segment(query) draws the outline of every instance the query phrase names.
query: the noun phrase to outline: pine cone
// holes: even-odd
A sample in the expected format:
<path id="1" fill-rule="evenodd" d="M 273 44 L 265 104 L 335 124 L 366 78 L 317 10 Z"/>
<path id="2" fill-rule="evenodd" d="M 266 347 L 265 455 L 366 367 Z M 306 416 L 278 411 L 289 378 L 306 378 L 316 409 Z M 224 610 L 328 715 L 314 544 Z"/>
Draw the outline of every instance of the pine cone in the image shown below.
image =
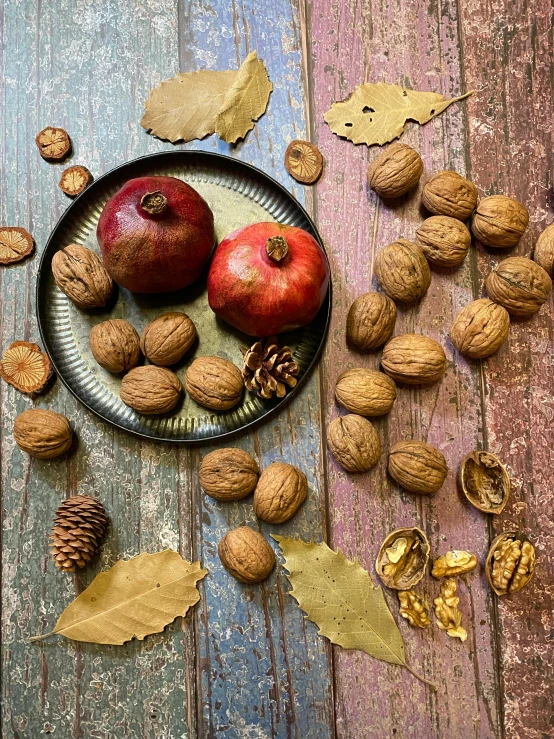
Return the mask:
<path id="1" fill-rule="evenodd" d="M 291 349 L 286 346 L 279 348 L 277 338 L 273 336 L 261 341 L 256 342 L 250 349 L 242 348 L 244 359 L 242 372 L 246 388 L 250 391 L 256 392 L 259 397 L 269 399 L 275 394 L 280 398 L 285 396 L 287 389 L 287 385 L 292 388 L 298 383 L 296 377 L 299 372 L 299 368 L 292 356 Z"/>
<path id="2" fill-rule="evenodd" d="M 57 568 L 66 572 L 74 572 L 77 567 L 82 568 L 89 562 L 97 551 L 106 529 L 108 520 L 105 513 L 104 507 L 100 501 L 88 495 L 77 495 L 63 502 L 57 510 L 53 528 L 50 537 L 51 541 L 50 548 L 53 560 Z"/>

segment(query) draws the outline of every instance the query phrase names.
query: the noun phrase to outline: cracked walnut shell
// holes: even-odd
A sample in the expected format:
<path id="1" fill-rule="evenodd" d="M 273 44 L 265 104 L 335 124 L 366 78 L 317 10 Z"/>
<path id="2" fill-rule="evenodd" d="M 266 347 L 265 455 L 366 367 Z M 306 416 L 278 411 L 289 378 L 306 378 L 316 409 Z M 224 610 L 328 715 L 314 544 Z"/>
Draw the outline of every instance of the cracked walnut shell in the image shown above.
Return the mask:
<path id="1" fill-rule="evenodd" d="M 140 347 L 145 357 L 154 364 L 163 367 L 172 365 L 178 362 L 192 346 L 197 336 L 196 328 L 192 320 L 184 313 L 175 311 L 163 314 L 149 323 L 143 331 L 140 340 Z"/>
<path id="2" fill-rule="evenodd" d="M 476 555 L 466 551 L 459 550 L 447 551 L 444 555 L 439 557 L 434 561 L 431 574 L 438 579 L 445 577 L 454 577 L 471 571 L 477 567 L 478 561 Z"/>
<path id="3" fill-rule="evenodd" d="M 239 403 L 242 397 L 244 388 L 242 375 L 238 367 L 228 360 L 217 356 L 203 356 L 195 359 L 189 367 L 185 375 L 185 387 L 191 398 L 199 404 L 207 408 L 220 411 L 230 409 Z"/>
<path id="4" fill-rule="evenodd" d="M 335 388 L 335 396 L 338 403 L 352 413 L 368 417 L 375 417 L 387 414 L 391 409 L 396 398 L 396 386 L 393 380 L 383 373 L 363 368 L 352 368 L 342 373 L 337 380 Z"/>
<path id="5" fill-rule="evenodd" d="M 214 499 L 222 501 L 239 500 L 249 495 L 255 489 L 259 475 L 259 469 L 256 460 L 247 452 L 238 448 L 224 448 L 212 451 L 203 458 L 199 471 L 200 484 L 204 492 Z"/>
<path id="6" fill-rule="evenodd" d="M 400 605 L 399 611 L 401 616 L 406 619 L 411 626 L 415 628 L 425 628 L 429 626 L 430 622 L 427 605 L 423 597 L 412 590 L 406 590 L 404 591 L 398 591 L 398 597 Z"/>
<path id="7" fill-rule="evenodd" d="M 375 269 L 376 275 L 383 289 L 391 299 L 400 303 L 412 303 L 422 298 L 426 293 L 431 283 L 431 274 L 429 265 L 420 246 L 405 239 L 400 239 L 384 247 L 377 255 L 375 262 Z"/>
<path id="8" fill-rule="evenodd" d="M 359 296 L 354 301 L 349 310 L 347 318 L 346 336 L 349 343 L 361 352 L 368 352 L 379 348 L 389 340 L 394 329 L 397 313 L 395 304 L 386 294 L 375 292 L 369 292 Z"/>
<path id="9" fill-rule="evenodd" d="M 390 475 L 401 487 L 410 492 L 424 494 L 431 494 L 436 492 L 441 488 L 448 473 L 448 467 L 444 455 L 438 450 L 426 442 L 414 441 L 400 441 L 390 449 L 388 468 Z"/>
<path id="10" fill-rule="evenodd" d="M 526 586 L 533 576 L 535 569 L 536 560 L 534 547 L 525 535 L 516 531 L 507 531 L 494 538 L 486 560 L 486 576 L 489 583 L 496 594 L 500 596 L 510 593 L 518 592 Z"/>
<path id="11" fill-rule="evenodd" d="M 90 332 L 89 341 L 92 353 L 98 364 L 111 373 L 118 374 L 136 367 L 140 359 L 139 337 L 135 329 L 128 321 L 121 319 L 110 319 L 94 326 Z"/>
<path id="12" fill-rule="evenodd" d="M 253 508 L 256 515 L 265 522 L 273 524 L 281 524 L 293 517 L 306 498 L 308 491 L 307 478 L 303 471 L 292 465 L 280 462 L 274 462 L 263 471 L 254 492 Z"/>
<path id="13" fill-rule="evenodd" d="M 415 527 L 397 529 L 387 536 L 380 548 L 376 562 L 376 572 L 386 587 L 398 590 L 410 590 L 421 580 L 425 573 L 428 564 L 430 548 L 428 540 L 425 534 L 421 529 Z"/>
<path id="14" fill-rule="evenodd" d="M 429 337 L 413 334 L 407 334 L 394 337 L 384 346 L 381 362 L 384 372 L 396 381 L 412 385 L 433 383 L 441 378 L 446 371 L 447 365 L 446 357 L 443 349 L 439 343 Z"/>
<path id="15" fill-rule="evenodd" d="M 18 341 L 11 344 L 4 354 L 0 363 L 0 374 L 3 379 L 21 392 L 32 396 L 43 390 L 53 373 L 48 356 L 40 350 L 38 345 L 31 343 Z"/>
<path id="16" fill-rule="evenodd" d="M 431 264 L 443 267 L 454 267 L 462 263 L 467 255 L 471 244 L 471 235 L 468 228 L 459 220 L 448 216 L 438 215 L 427 218 L 416 231 L 416 244 L 422 249 L 425 256 Z"/>
<path id="17" fill-rule="evenodd" d="M 14 438 L 20 449 L 34 457 L 42 459 L 50 459 L 60 456 L 70 448 L 72 443 L 72 431 L 68 419 L 63 415 L 50 410 L 34 409 L 29 409 L 20 414 L 15 420 L 14 429 Z"/>
<path id="18" fill-rule="evenodd" d="M 447 631 L 448 636 L 459 638 L 463 643 L 467 638 L 467 632 L 461 625 L 462 615 L 458 608 L 459 599 L 456 595 L 456 590 L 457 586 L 454 578 L 448 578 L 442 582 L 439 595 L 434 601 L 436 618 L 439 629 Z"/>
<path id="19" fill-rule="evenodd" d="M 294 140 L 288 145 L 285 155 L 285 167 L 290 175 L 299 182 L 305 184 L 313 184 L 320 178 L 323 168 L 323 156 L 317 147 L 313 144 L 307 141 L 301 140 Z"/>
<path id="20" fill-rule="evenodd" d="M 0 265 L 7 265 L 21 261 L 32 253 L 34 248 L 34 243 L 31 234 L 25 229 L 17 227 L 0 227 Z"/>
<path id="21" fill-rule="evenodd" d="M 172 411 L 179 401 L 182 391 L 182 385 L 177 376 L 170 370 L 152 365 L 138 366 L 129 371 L 123 378 L 120 390 L 120 397 L 125 404 L 140 413 L 147 415 L 163 414 Z"/>
<path id="22" fill-rule="evenodd" d="M 433 214 L 447 216 L 463 221 L 467 220 L 477 205 L 478 195 L 477 189 L 470 181 L 453 171 L 445 170 L 434 174 L 423 188 L 422 201 L 425 208 Z"/>
<path id="23" fill-rule="evenodd" d="M 65 158 L 71 152 L 71 142 L 69 136 L 65 130 L 61 128 L 52 127 L 48 126 L 37 134 L 35 140 L 40 154 L 43 159 L 51 161 L 59 161 Z"/>
<path id="24" fill-rule="evenodd" d="M 470 303 L 459 311 L 450 330 L 450 337 L 454 346 L 464 356 L 476 359 L 486 358 L 494 354 L 507 339 L 510 325 L 510 318 L 508 312 L 500 305 L 488 299 L 479 299 Z"/>
<path id="25" fill-rule="evenodd" d="M 554 223 L 552 223 L 540 234 L 535 247 L 533 257 L 534 261 L 546 271 L 552 279 L 554 276 Z"/>
<path id="26" fill-rule="evenodd" d="M 106 306 L 112 294 L 113 288 L 113 282 L 98 255 L 85 247 L 77 244 L 71 244 L 55 253 L 52 259 L 52 270 L 55 281 L 60 290 L 81 309 L 92 309 Z"/>
<path id="27" fill-rule="evenodd" d="M 487 276 L 485 284 L 487 292 L 490 298 L 504 307 L 511 315 L 521 317 L 529 317 L 538 312 L 547 299 L 552 287 L 552 280 L 546 271 L 534 261 L 526 257 L 510 257 L 499 263 L 495 270 Z"/>
<path id="28" fill-rule="evenodd" d="M 460 467 L 460 481 L 463 492 L 468 501 L 478 509 L 487 513 L 498 514 L 502 512 L 508 500 L 510 492 L 510 478 L 504 466 L 496 456 L 486 451 L 475 450 L 463 457 Z"/>
<path id="29" fill-rule="evenodd" d="M 381 456 L 381 445 L 379 437 L 375 429 L 367 419 L 355 414 L 349 414 L 342 417 L 335 418 L 329 425 L 327 431 L 327 443 L 336 461 L 347 471 L 353 473 L 361 473 L 366 472 L 376 465 Z"/>
<path id="30" fill-rule="evenodd" d="M 406 144 L 397 142 L 388 146 L 370 165 L 367 172 L 368 184 L 383 199 L 400 197 L 417 186 L 424 169 L 423 162 L 418 152 Z"/>
<path id="31" fill-rule="evenodd" d="M 227 571 L 239 581 L 248 584 L 261 582 L 268 577 L 275 565 L 275 555 L 267 540 L 259 533 L 247 526 L 242 526 L 228 532 L 219 543 L 218 551 L 221 562 Z"/>
<path id="32" fill-rule="evenodd" d="M 473 234 L 483 245 L 499 248 L 512 248 L 519 242 L 529 223 L 529 213 L 523 205 L 514 199 L 501 195 L 492 195 L 481 200 L 473 217 L 471 228 Z"/>

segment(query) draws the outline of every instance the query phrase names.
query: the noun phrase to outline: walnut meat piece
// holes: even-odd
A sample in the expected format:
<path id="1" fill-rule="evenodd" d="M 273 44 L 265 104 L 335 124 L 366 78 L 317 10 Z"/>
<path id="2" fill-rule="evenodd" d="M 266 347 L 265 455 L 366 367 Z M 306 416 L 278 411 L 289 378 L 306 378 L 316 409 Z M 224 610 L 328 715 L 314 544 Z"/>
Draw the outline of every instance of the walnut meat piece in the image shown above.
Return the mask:
<path id="1" fill-rule="evenodd" d="M 283 523 L 293 517 L 307 497 L 308 487 L 306 476 L 301 470 L 290 464 L 276 462 L 271 464 L 262 472 L 254 493 L 253 505 L 256 516 L 268 523 L 275 524 Z"/>
<path id="2" fill-rule="evenodd" d="M 72 443 L 72 431 L 68 419 L 63 415 L 49 410 L 35 409 L 29 409 L 20 414 L 15 420 L 14 429 L 14 439 L 21 450 L 39 459 L 50 459 L 60 456 L 70 448 Z"/>
<path id="3" fill-rule="evenodd" d="M 460 480 L 463 493 L 470 503 L 480 510 L 489 513 L 498 514 L 502 512 L 508 500 L 510 492 L 510 479 L 506 469 L 497 457 L 489 452 L 476 450 L 463 457 L 460 467 Z"/>
<path id="4" fill-rule="evenodd" d="M 197 336 L 195 325 L 185 313 L 179 312 L 168 312 L 151 321 L 145 328 L 140 339 L 140 347 L 147 360 L 159 366 L 169 366 L 178 362 L 192 346 Z"/>
<path id="5" fill-rule="evenodd" d="M 466 551 L 458 550 L 452 550 L 437 558 L 434 562 L 431 575 L 438 579 L 445 577 L 454 577 L 471 571 L 477 567 L 478 561 L 476 555 Z"/>
<path id="6" fill-rule="evenodd" d="M 173 410 L 181 397 L 182 389 L 181 383 L 177 376 L 169 370 L 151 365 L 134 368 L 124 376 L 121 385 L 120 396 L 124 403 L 138 412 L 147 415 L 154 415 L 167 413 Z"/>
<path id="7" fill-rule="evenodd" d="M 485 283 L 487 292 L 490 298 L 504 307 L 511 315 L 521 317 L 529 317 L 538 312 L 547 299 L 552 287 L 552 280 L 546 271 L 534 261 L 525 257 L 510 257 L 502 261 L 488 276 Z"/>
<path id="8" fill-rule="evenodd" d="M 249 495 L 255 489 L 259 475 L 259 469 L 256 460 L 244 450 L 237 448 L 225 448 L 215 450 L 204 457 L 200 466 L 199 475 L 200 484 L 205 493 L 214 499 L 222 501 L 239 500 Z"/>
<path id="9" fill-rule="evenodd" d="M 390 411 L 396 398 L 396 386 L 393 380 L 383 373 L 363 368 L 352 368 L 342 373 L 338 378 L 335 389 L 335 395 L 338 403 L 352 413 L 362 416 L 373 417 L 384 415 Z"/>
<path id="10" fill-rule="evenodd" d="M 32 253 L 34 249 L 34 243 L 31 234 L 25 229 L 17 227 L 0 227 L 0 265 L 6 265 L 18 262 L 24 259 Z"/>
<path id="11" fill-rule="evenodd" d="M 348 312 L 346 334 L 348 342 L 361 352 L 368 352 L 379 348 L 388 341 L 392 334 L 395 325 L 397 312 L 394 302 L 385 294 L 376 292 L 369 292 L 359 296 L 352 304 Z"/>
<path id="12" fill-rule="evenodd" d="M 453 344 L 462 355 L 476 359 L 486 358 L 494 354 L 507 339 L 510 325 L 510 318 L 508 312 L 501 306 L 488 299 L 477 299 L 461 309 L 455 319 L 450 331 L 450 336 Z"/>
<path id="13" fill-rule="evenodd" d="M 268 577 L 275 565 L 275 556 L 271 547 L 263 536 L 249 527 L 243 526 L 230 531 L 226 534 L 220 542 L 218 548 L 219 557 L 226 570 L 239 581 L 248 584 L 261 582 Z"/>
<path id="14" fill-rule="evenodd" d="M 433 383 L 442 377 L 446 371 L 447 363 L 444 351 L 440 344 L 431 338 L 414 334 L 405 334 L 391 339 L 384 347 L 381 362 L 384 372 L 394 379 L 395 381 L 413 385 Z"/>
<path id="15" fill-rule="evenodd" d="M 495 195 L 484 198 L 479 203 L 473 218 L 471 229 L 474 236 L 484 245 L 499 248 L 511 248 L 519 242 L 529 223 L 529 215 L 527 209 L 520 203 L 514 199 L 501 195 Z"/>
<path id="16" fill-rule="evenodd" d="M 399 197 L 416 187 L 423 172 L 423 162 L 419 154 L 408 145 L 396 142 L 390 145 L 370 164 L 367 175 L 369 186 L 381 197 L 385 199 Z"/>
<path id="17" fill-rule="evenodd" d="M 133 326 L 124 319 L 111 319 L 93 326 L 89 338 L 89 342 L 93 356 L 100 365 L 109 372 L 117 374 L 128 371 L 138 365 L 140 358 L 139 336 Z"/>
<path id="18" fill-rule="evenodd" d="M 367 419 L 355 414 L 350 414 L 335 419 L 329 424 L 327 432 L 327 440 L 329 448 L 338 463 L 347 471 L 353 473 L 361 473 L 366 472 L 376 465 L 381 455 L 381 445 L 379 437 L 375 429 Z"/>
<path id="19" fill-rule="evenodd" d="M 433 175 L 423 188 L 422 201 L 425 208 L 433 214 L 447 216 L 463 221 L 467 220 L 477 205 L 478 195 L 477 188 L 469 181 L 454 171 L 444 170 Z"/>
<path id="20" fill-rule="evenodd" d="M 425 573 L 429 558 L 430 545 L 425 534 L 420 528 L 402 528 L 394 531 L 387 536 L 380 548 L 376 562 L 376 570 L 379 577 L 387 587 L 398 590 L 410 590 L 420 581 Z"/>
<path id="21" fill-rule="evenodd" d="M 71 244 L 54 254 L 52 261 L 52 272 L 57 285 L 79 308 L 86 309 L 105 307 L 111 297 L 113 289 L 113 282 L 98 255 L 85 247 L 75 244 Z"/>
<path id="22" fill-rule="evenodd" d="M 426 293 L 431 283 L 431 272 L 427 261 L 421 248 L 405 239 L 400 239 L 385 247 L 377 254 L 375 265 L 376 275 L 384 291 L 395 301 L 401 303 L 412 303 L 422 298 Z"/>
<path id="23" fill-rule="evenodd" d="M 425 256 L 431 264 L 443 267 L 453 267 L 462 263 L 467 255 L 471 244 L 471 235 L 468 229 L 461 221 L 451 217 L 438 215 L 426 219 L 416 231 L 416 244 L 422 249 Z"/>
<path id="24" fill-rule="evenodd" d="M 406 619 L 411 626 L 415 628 L 427 628 L 430 623 L 427 606 L 424 599 L 413 590 L 408 590 L 404 591 L 398 591 L 398 595 L 400 606 L 399 611 L 401 616 Z"/>
<path id="25" fill-rule="evenodd" d="M 441 585 L 439 596 L 434 599 L 436 620 L 439 629 L 447 631 L 447 634 L 452 637 L 459 638 L 463 643 L 467 638 L 467 632 L 461 625 L 462 615 L 458 608 L 459 599 L 456 595 L 456 582 L 454 578 L 447 578 Z"/>
<path id="26" fill-rule="evenodd" d="M 426 442 L 414 441 L 401 441 L 394 445 L 390 451 L 388 469 L 391 476 L 401 487 L 410 492 L 424 494 L 431 494 L 436 492 L 441 488 L 448 473 L 448 467 L 444 455 L 438 450 Z"/>
<path id="27" fill-rule="evenodd" d="M 43 159 L 51 161 L 59 161 L 67 157 L 71 150 L 71 143 L 68 133 L 63 129 L 49 126 L 38 133 L 35 140 L 41 156 Z"/>
<path id="28" fill-rule="evenodd" d="M 533 576 L 535 569 L 536 560 L 534 547 L 525 535 L 516 531 L 508 531 L 501 534 L 494 539 L 490 548 L 486 563 L 486 574 L 488 582 L 496 594 L 500 596 L 519 591 L 526 586 Z"/>
<path id="29" fill-rule="evenodd" d="M 540 235 L 536 244 L 533 257 L 534 261 L 546 271 L 552 279 L 554 276 L 554 223 L 551 223 Z"/>
<path id="30" fill-rule="evenodd" d="M 237 405 L 241 401 L 244 386 L 241 372 L 232 362 L 217 356 L 203 356 L 195 359 L 187 370 L 185 377 L 185 387 L 191 398 L 199 404 L 207 408 L 220 411 L 229 409 Z"/>
<path id="31" fill-rule="evenodd" d="M 38 345 L 32 343 L 19 341 L 11 344 L 4 354 L 0 363 L 0 376 L 19 391 L 32 396 L 41 392 L 47 384 L 53 373 L 48 356 L 40 350 Z"/>

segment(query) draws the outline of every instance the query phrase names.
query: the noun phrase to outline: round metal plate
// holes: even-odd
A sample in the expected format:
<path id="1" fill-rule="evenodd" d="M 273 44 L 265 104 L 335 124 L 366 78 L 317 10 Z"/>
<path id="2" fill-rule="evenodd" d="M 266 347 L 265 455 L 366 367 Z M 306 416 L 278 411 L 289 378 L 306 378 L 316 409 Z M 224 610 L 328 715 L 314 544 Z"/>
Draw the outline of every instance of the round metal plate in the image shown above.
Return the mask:
<path id="1" fill-rule="evenodd" d="M 140 334 L 149 321 L 169 310 L 182 310 L 190 316 L 197 328 L 199 339 L 196 345 L 174 369 L 182 381 L 187 367 L 196 355 L 217 355 L 227 358 L 240 367 L 242 362 L 241 346 L 250 346 L 254 340 L 233 329 L 215 316 L 208 306 L 205 277 L 181 292 L 155 295 L 138 295 L 119 288 L 116 301 L 108 311 L 89 313 L 79 310 L 57 287 L 52 277 L 51 262 L 54 253 L 70 243 L 79 243 L 97 252 L 96 227 L 101 212 L 107 200 L 129 179 L 147 175 L 163 175 L 177 177 L 192 185 L 206 200 L 213 210 L 217 241 L 243 225 L 265 220 L 272 220 L 306 229 L 323 245 L 315 226 L 303 208 L 281 185 L 258 169 L 242 162 L 219 154 L 181 150 L 147 156 L 122 165 L 96 180 L 73 202 L 53 230 L 42 257 L 37 282 L 37 303 L 38 321 L 43 343 L 59 376 L 71 392 L 87 407 L 106 421 L 129 432 L 154 440 L 190 443 L 211 440 L 233 433 L 270 416 L 299 391 L 321 350 L 329 323 L 331 287 L 316 319 L 303 329 L 283 335 L 282 342 L 291 346 L 300 368 L 299 382 L 284 399 L 262 400 L 246 391 L 240 406 L 226 412 L 214 412 L 200 407 L 186 395 L 174 413 L 164 416 L 144 416 L 127 407 L 119 397 L 121 378 L 110 374 L 96 363 L 90 350 L 88 338 L 92 327 L 110 317 L 128 319 Z"/>

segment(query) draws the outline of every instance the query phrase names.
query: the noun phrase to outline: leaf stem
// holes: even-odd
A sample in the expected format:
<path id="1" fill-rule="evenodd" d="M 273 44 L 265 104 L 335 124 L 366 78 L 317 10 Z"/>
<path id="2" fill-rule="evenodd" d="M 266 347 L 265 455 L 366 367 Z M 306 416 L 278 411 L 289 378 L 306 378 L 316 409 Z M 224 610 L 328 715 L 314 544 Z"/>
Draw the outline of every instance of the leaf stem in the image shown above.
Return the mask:
<path id="1" fill-rule="evenodd" d="M 55 634 L 57 632 L 53 631 L 52 631 L 45 634 L 36 636 L 30 637 L 29 641 L 33 643 L 39 641 Z"/>
<path id="2" fill-rule="evenodd" d="M 413 670 L 407 663 L 403 663 L 403 666 L 415 677 L 419 680 L 431 687 L 434 691 L 438 691 L 438 686 L 434 683 L 428 680 Z"/>

